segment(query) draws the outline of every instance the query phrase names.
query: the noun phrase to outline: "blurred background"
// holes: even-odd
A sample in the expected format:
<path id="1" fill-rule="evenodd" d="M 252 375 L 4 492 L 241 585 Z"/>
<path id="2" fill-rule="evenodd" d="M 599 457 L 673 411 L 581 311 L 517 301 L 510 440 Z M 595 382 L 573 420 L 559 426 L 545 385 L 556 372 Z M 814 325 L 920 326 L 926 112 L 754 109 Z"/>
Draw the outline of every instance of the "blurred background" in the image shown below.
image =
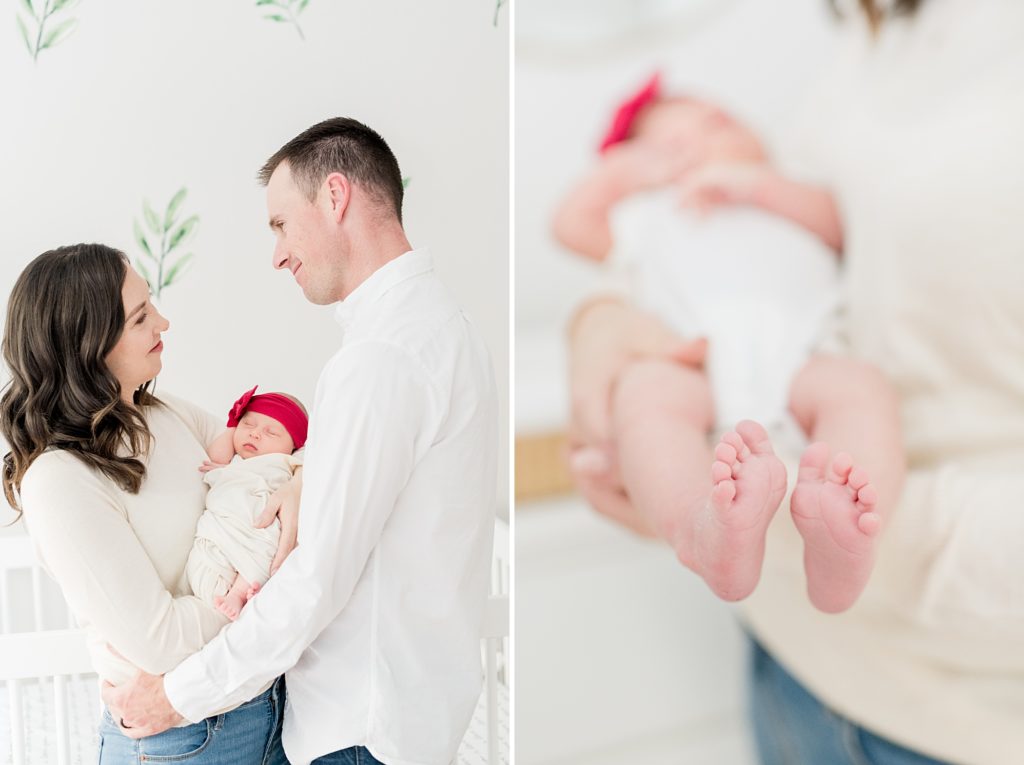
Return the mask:
<path id="1" fill-rule="evenodd" d="M 672 89 L 714 100 L 753 127 L 775 153 L 785 154 L 786 129 L 819 67 L 829 59 L 836 29 L 827 0 L 786 0 L 772 4 L 753 0 L 519 0 L 516 9 L 515 74 L 515 230 L 516 640 L 515 730 L 517 762 L 523 765 L 612 765 L 618 763 L 748 765 L 755 761 L 745 718 L 743 676 L 746 648 L 736 609 L 716 599 L 698 578 L 680 566 L 666 544 L 644 541 L 593 513 L 571 489 L 563 465 L 567 404 L 565 325 L 575 305 L 607 284 L 601 269 L 560 248 L 550 236 L 550 218 L 559 200 L 596 160 L 596 150 L 616 105 L 660 69 Z"/>

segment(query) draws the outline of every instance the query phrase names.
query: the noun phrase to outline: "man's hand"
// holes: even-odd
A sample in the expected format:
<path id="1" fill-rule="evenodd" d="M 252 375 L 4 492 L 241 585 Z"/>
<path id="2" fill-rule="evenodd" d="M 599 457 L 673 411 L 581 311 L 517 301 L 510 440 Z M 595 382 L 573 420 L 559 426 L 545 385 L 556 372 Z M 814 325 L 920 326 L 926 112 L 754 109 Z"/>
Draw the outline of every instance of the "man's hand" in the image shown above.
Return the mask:
<path id="1" fill-rule="evenodd" d="M 255 528 L 265 528 L 270 526 L 278 516 L 281 524 L 281 532 L 279 546 L 271 565 L 270 574 L 274 575 L 297 544 L 297 531 L 302 482 L 302 468 L 299 467 L 290 481 L 269 497 L 266 507 L 254 523 Z"/>
<path id="2" fill-rule="evenodd" d="M 167 698 L 164 689 L 163 676 L 150 675 L 140 670 L 134 679 L 119 686 L 104 682 L 101 694 L 113 717 L 125 735 L 135 739 L 158 734 L 182 722 L 184 718 L 174 710 Z"/>

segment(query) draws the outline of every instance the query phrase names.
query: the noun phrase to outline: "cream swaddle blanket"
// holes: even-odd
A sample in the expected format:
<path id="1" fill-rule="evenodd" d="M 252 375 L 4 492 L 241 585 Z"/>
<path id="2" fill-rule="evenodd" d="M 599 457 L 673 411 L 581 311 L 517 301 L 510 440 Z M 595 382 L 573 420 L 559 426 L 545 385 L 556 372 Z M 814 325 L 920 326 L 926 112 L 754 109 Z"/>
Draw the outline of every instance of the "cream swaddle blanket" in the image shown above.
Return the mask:
<path id="1" fill-rule="evenodd" d="M 751 208 L 722 208 L 702 217 L 680 207 L 673 189 L 632 196 L 615 207 L 611 219 L 614 247 L 611 262 L 623 271 L 635 300 L 644 309 L 653 312 L 684 337 L 705 336 L 709 341 L 706 369 L 715 399 L 716 429 L 728 429 L 744 417 L 757 420 L 770 430 L 789 425 L 788 394 L 792 379 L 814 349 L 834 331 L 834 320 L 839 304 L 838 256 L 814 235 L 788 221 Z"/>
<path id="2" fill-rule="evenodd" d="M 278 521 L 263 530 L 252 525 L 265 507 L 269 497 L 293 476 L 294 467 L 302 464 L 301 456 L 272 453 L 244 459 L 236 455 L 228 465 L 206 473 L 204 479 L 210 488 L 207 496 L 206 509 L 198 521 L 195 541 L 186 566 L 186 574 L 193 593 L 204 601 L 212 603 L 215 596 L 224 596 L 228 591 L 238 572 L 247 582 L 263 584 L 269 577 L 269 570 L 280 539 L 280 527 Z"/>

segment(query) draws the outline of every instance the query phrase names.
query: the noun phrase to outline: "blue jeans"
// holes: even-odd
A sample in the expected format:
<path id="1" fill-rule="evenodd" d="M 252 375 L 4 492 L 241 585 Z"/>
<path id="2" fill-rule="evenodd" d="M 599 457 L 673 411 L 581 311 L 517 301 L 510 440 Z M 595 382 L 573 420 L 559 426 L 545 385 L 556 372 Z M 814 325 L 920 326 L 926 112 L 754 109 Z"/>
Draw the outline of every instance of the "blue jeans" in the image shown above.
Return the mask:
<path id="1" fill-rule="evenodd" d="M 356 746 L 319 757 L 312 761 L 311 765 L 385 765 L 374 758 L 372 754 L 364 747 Z"/>
<path id="2" fill-rule="evenodd" d="M 945 765 L 939 761 L 899 746 L 868 731 L 825 707 L 790 675 L 755 641 L 751 640 L 750 699 L 752 716 L 758 752 L 763 765 L 923 765 Z"/>
<path id="3" fill-rule="evenodd" d="M 279 678 L 271 688 L 250 701 L 227 713 L 211 717 L 198 723 L 168 730 L 162 733 L 136 740 L 129 739 L 121 731 L 106 709 L 100 725 L 99 765 L 140 765 L 144 763 L 188 763 L 192 765 L 283 765 L 287 763 L 280 742 L 280 732 L 284 703 L 283 678 Z"/>

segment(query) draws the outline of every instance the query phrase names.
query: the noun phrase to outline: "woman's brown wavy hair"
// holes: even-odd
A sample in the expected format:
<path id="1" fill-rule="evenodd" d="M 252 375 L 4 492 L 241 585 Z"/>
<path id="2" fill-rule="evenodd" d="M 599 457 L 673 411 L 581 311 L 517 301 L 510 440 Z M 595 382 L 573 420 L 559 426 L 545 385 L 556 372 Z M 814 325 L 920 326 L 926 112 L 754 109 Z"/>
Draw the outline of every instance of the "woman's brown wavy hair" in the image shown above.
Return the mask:
<path id="1" fill-rule="evenodd" d="M 125 254 L 101 244 L 79 244 L 53 249 L 35 258 L 21 273 L 10 295 L 1 352 L 11 377 L 0 399 L 0 429 L 11 450 L 4 458 L 2 482 L 8 504 L 20 511 L 19 493 L 23 477 L 34 460 L 47 450 L 63 449 L 106 476 L 127 492 L 137 493 L 147 472 L 139 458 L 150 446 L 151 434 L 140 408 L 159 403 L 148 390 L 151 380 L 132 393 L 135 407 L 122 401 L 120 385 L 105 362 L 125 329 L 122 289 L 129 262 Z"/>
<path id="2" fill-rule="evenodd" d="M 858 4 L 865 15 L 873 32 L 877 32 L 884 20 L 888 17 L 892 16 L 911 15 L 916 12 L 924 0 L 896 0 L 892 4 L 891 10 L 887 12 L 879 4 L 876 0 L 858 0 Z M 830 0 L 833 10 L 840 14 L 839 0 Z"/>

